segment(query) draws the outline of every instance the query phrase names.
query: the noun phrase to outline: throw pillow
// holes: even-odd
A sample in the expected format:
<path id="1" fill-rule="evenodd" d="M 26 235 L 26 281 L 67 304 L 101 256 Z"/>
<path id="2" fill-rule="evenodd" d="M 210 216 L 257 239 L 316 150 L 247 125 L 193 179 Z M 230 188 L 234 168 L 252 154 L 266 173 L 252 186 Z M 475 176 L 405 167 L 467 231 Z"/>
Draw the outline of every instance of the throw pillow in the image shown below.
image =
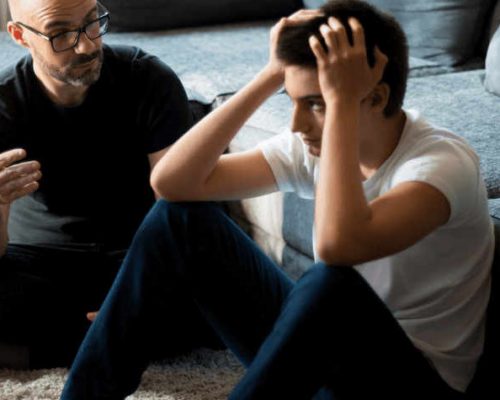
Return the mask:
<path id="1" fill-rule="evenodd" d="M 485 88 L 490 92 L 500 96 L 500 26 L 496 32 L 489 44 L 488 50 L 486 58 L 486 65 Z"/>
<path id="2" fill-rule="evenodd" d="M 368 0 L 368 2 L 393 15 L 402 26 L 407 35 L 410 48 L 410 56 L 426 59 L 445 66 L 454 66 L 465 62 L 476 53 L 478 43 L 489 19 L 487 14 L 491 9 L 494 0 Z M 316 0 L 304 0 L 305 5 L 314 8 L 326 1 Z"/>
<path id="3" fill-rule="evenodd" d="M 288 15 L 302 6 L 301 0 L 182 0 L 175 1 L 155 0 L 102 0 L 103 5 L 110 11 L 111 19 L 111 29 L 115 31 L 134 31 L 167 29 L 234 22 L 276 18 Z"/>

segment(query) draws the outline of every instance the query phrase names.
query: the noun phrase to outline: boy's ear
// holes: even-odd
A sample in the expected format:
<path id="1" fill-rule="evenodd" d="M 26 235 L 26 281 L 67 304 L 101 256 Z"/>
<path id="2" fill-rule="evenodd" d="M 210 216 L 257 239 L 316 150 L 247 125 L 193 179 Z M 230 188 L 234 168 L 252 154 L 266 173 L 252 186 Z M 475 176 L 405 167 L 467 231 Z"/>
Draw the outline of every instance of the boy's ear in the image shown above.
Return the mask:
<path id="1" fill-rule="evenodd" d="M 390 97 L 390 86 L 386 83 L 383 82 L 378 84 L 372 91 L 369 95 L 367 99 L 371 107 L 374 111 L 383 112 L 386 107 Z"/>

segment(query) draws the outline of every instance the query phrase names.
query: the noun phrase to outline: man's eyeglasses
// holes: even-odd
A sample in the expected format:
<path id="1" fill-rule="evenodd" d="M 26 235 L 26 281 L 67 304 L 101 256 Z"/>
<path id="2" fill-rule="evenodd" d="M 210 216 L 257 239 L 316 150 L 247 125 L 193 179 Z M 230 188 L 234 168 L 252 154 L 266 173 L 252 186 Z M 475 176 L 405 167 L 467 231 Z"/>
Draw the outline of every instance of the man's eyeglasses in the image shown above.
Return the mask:
<path id="1" fill-rule="evenodd" d="M 97 3 L 97 12 L 98 18 L 87 23 L 81 27 L 75 30 L 65 31 L 54 35 L 48 36 L 29 26 L 20 22 L 14 22 L 17 24 L 45 39 L 50 42 L 54 52 L 63 52 L 71 49 L 78 45 L 81 33 L 85 33 L 89 40 L 94 40 L 102 36 L 108 32 L 110 16 L 108 11 L 99 3 Z"/>

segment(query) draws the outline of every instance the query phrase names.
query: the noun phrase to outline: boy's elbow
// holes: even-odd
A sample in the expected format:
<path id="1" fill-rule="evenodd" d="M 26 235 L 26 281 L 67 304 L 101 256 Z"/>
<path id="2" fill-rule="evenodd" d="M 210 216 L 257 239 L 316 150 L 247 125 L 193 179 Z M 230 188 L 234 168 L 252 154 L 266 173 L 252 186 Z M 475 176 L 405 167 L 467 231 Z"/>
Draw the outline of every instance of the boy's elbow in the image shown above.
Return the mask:
<path id="1" fill-rule="evenodd" d="M 165 199 L 172 202 L 175 201 L 180 201 L 175 198 L 174 192 L 173 194 L 171 190 L 167 189 L 172 186 L 165 182 L 156 171 L 154 168 L 150 176 L 150 185 L 156 195 L 161 198 Z"/>
<path id="2" fill-rule="evenodd" d="M 316 244 L 316 253 L 321 261 L 328 265 L 341 266 L 351 266 L 359 262 L 359 255 L 352 244 L 350 244 L 343 240 L 333 240 L 323 241 L 319 240 Z"/>

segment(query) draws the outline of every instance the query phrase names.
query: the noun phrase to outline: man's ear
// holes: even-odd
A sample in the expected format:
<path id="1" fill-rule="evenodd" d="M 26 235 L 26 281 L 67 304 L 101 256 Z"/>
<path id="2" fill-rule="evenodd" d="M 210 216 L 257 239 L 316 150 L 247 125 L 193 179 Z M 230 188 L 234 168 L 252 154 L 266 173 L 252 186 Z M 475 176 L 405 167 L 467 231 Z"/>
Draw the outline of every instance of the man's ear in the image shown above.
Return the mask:
<path id="1" fill-rule="evenodd" d="M 385 109 L 389 100 L 390 96 L 390 86 L 386 83 L 382 82 L 377 85 L 367 97 L 368 103 L 372 109 L 374 111 L 382 113 Z"/>
<path id="2" fill-rule="evenodd" d="M 24 40 L 24 30 L 20 26 L 15 23 L 11 21 L 9 21 L 7 25 L 7 30 L 9 33 L 12 39 L 18 44 L 26 48 L 29 48 L 29 44 Z"/>

